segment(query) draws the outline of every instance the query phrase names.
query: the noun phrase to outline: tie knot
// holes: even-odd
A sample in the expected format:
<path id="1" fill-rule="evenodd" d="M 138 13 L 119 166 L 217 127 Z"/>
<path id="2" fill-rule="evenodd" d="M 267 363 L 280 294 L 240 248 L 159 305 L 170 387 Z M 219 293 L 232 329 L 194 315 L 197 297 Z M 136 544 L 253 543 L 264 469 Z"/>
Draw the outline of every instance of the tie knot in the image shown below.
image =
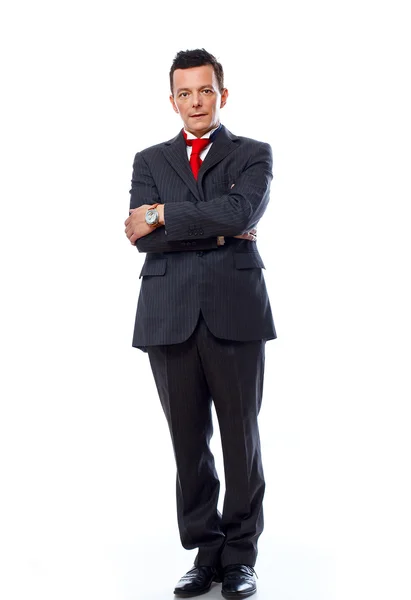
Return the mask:
<path id="1" fill-rule="evenodd" d="M 198 154 L 208 146 L 210 142 L 210 138 L 195 138 L 193 139 L 186 139 L 186 143 L 188 146 L 192 146 L 192 153 L 194 154 Z"/>

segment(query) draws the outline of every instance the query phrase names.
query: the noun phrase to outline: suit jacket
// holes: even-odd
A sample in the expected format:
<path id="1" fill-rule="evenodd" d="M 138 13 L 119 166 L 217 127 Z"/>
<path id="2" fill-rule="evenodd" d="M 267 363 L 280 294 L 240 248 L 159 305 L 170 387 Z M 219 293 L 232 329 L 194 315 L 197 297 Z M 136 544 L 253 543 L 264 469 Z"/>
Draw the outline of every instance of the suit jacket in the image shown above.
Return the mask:
<path id="1" fill-rule="evenodd" d="M 147 346 L 179 343 L 185 341 L 194 331 L 201 310 L 210 330 L 216 337 L 236 341 L 246 341 L 275 338 L 276 334 L 262 269 L 264 265 L 255 242 L 233 238 L 256 226 L 263 215 L 269 200 L 269 190 L 272 177 L 272 152 L 268 144 L 247 138 L 235 136 L 222 126 L 202 164 L 196 182 L 189 165 L 185 141 L 181 131 L 174 139 L 148 148 L 136 154 L 133 169 L 130 208 L 158 202 L 164 204 L 165 227 L 160 227 L 136 242 L 138 250 L 147 254 L 140 276 L 142 280 L 138 302 L 133 341 L 133 346 L 143 349 Z M 217 246 L 217 236 L 225 236 L 226 242 L 224 246 Z"/>

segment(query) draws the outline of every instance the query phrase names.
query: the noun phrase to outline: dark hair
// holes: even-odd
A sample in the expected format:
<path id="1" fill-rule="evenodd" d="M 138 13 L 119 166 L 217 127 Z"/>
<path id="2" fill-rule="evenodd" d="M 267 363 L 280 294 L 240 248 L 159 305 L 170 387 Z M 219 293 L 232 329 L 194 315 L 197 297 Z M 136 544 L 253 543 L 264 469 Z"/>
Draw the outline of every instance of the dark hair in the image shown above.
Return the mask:
<path id="1" fill-rule="evenodd" d="M 177 53 L 173 61 L 170 71 L 170 87 L 172 95 L 173 93 L 173 74 L 176 69 L 186 69 L 199 66 L 210 65 L 213 67 L 217 80 L 220 93 L 224 87 L 224 74 L 222 65 L 219 63 L 213 55 L 209 53 L 204 49 L 200 49 L 181 51 Z"/>

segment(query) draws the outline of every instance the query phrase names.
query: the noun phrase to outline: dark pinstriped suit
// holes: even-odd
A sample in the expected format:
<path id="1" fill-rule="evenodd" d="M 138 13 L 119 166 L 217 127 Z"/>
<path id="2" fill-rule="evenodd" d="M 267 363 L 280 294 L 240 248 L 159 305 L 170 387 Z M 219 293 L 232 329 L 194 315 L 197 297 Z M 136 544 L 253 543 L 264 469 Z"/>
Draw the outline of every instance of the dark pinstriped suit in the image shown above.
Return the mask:
<path id="1" fill-rule="evenodd" d="M 136 155 L 133 170 L 130 208 L 157 202 L 165 204 L 165 227 L 161 227 L 137 241 L 138 251 L 148 253 L 141 272 L 142 279 L 132 345 L 147 351 L 164 411 L 169 425 L 177 466 L 177 510 L 181 540 L 185 548 L 199 548 L 196 565 L 255 564 L 258 538 L 263 528 L 262 503 L 265 485 L 262 467 L 257 419 L 262 397 L 265 341 L 276 335 L 262 270 L 264 266 L 255 243 L 233 237 L 254 227 L 263 215 L 268 202 L 272 171 L 271 147 L 267 144 L 234 135 L 222 126 L 200 169 L 198 181 L 194 179 L 188 162 L 185 142 L 181 131 L 173 140 L 148 148 Z M 224 459 L 226 491 L 222 516 L 217 510 L 219 483 L 209 443 L 212 434 L 211 401 L 214 401 L 221 434 Z M 219 234 L 226 237 L 226 244 L 218 248 L 216 238 Z"/>

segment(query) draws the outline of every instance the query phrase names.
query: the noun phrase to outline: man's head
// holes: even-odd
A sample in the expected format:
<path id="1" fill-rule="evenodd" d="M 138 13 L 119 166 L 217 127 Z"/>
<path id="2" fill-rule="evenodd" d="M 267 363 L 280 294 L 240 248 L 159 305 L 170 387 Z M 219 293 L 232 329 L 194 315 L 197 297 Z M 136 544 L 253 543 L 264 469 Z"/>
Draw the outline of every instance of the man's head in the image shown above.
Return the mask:
<path id="1" fill-rule="evenodd" d="M 181 116 L 186 130 L 199 137 L 220 124 L 220 109 L 226 104 L 228 92 L 224 85 L 224 75 L 222 66 L 213 56 L 203 49 L 182 51 L 177 54 L 170 70 L 170 85 L 171 91 L 170 100 L 174 110 Z"/>

